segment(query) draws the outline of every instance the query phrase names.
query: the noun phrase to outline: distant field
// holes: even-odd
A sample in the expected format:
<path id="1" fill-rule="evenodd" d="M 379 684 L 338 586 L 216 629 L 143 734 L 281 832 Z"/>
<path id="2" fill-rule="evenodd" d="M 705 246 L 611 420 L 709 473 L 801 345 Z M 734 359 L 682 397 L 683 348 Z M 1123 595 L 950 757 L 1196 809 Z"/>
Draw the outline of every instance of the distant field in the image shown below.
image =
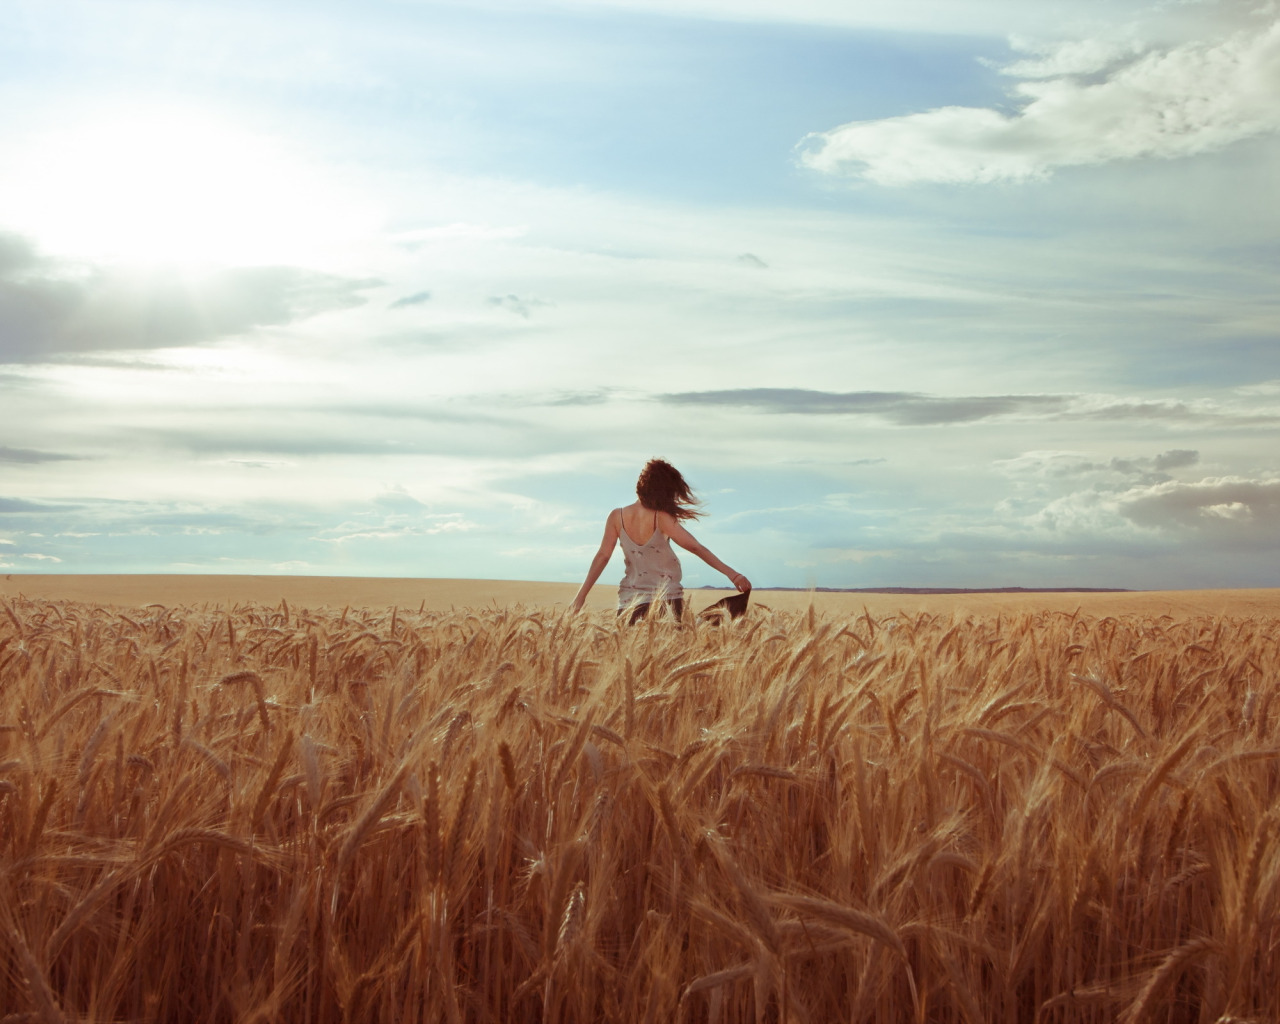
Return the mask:
<path id="1" fill-rule="evenodd" d="M 210 605 L 229 608 L 244 604 L 276 605 L 283 599 L 295 607 L 448 610 L 457 607 L 566 607 L 576 592 L 578 583 L 432 579 L 216 575 L 56 575 L 15 574 L 0 577 L 0 596 L 26 596 L 90 602 L 121 607 Z M 1196 614 L 1259 615 L 1280 617 L 1280 589 L 1151 592 L 929 595 L 808 593 L 789 591 L 758 591 L 752 600 L 775 610 L 805 610 L 811 602 L 819 612 L 835 615 L 856 614 L 868 609 L 873 615 L 926 611 L 937 614 L 991 614 L 1032 610 L 1080 610 L 1093 615 L 1142 614 L 1178 616 Z M 599 585 L 591 593 L 590 608 L 605 609 L 616 605 L 616 587 Z M 691 590 L 689 594 L 694 610 L 701 609 L 727 592 Z"/>
<path id="2" fill-rule="evenodd" d="M 1280 629 L 1274 591 L 1185 594 L 929 596 L 913 608 L 826 595 L 767 594 L 743 620 L 724 626 L 620 628 L 607 608 L 569 619 L 554 606 L 573 586 L 438 581 L 13 577 L 0 600 L 0 1013 L 4 1021 L 221 1021 L 782 1022 L 1259 1022 L 1280 1020 Z M 78 586 L 98 597 L 67 601 Z"/>

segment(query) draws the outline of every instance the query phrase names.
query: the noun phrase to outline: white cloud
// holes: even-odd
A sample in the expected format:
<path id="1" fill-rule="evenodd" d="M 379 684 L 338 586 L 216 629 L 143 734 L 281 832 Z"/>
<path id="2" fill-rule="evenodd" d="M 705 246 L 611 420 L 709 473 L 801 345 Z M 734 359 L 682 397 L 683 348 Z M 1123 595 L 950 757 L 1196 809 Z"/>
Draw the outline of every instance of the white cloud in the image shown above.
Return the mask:
<path id="1" fill-rule="evenodd" d="M 21 556 L 28 559 L 36 560 L 58 562 L 63 561 L 60 558 L 50 555 L 38 553 L 26 553 Z"/>
<path id="2" fill-rule="evenodd" d="M 1260 30 L 1242 30 L 1213 43 L 1194 42 L 1147 52 L 1096 81 L 1080 76 L 1110 66 L 1124 54 L 1126 48 L 1098 40 L 1066 43 L 1004 70 L 1023 78 L 1013 91 L 1021 106 L 1013 115 L 989 108 L 951 106 L 882 120 L 853 122 L 808 137 L 801 145 L 801 163 L 822 173 L 860 177 L 883 185 L 898 186 L 919 182 L 984 183 L 1044 178 L 1058 168 L 1141 158 L 1178 158 L 1218 150 L 1237 141 L 1280 130 L 1280 20 Z"/>
<path id="3" fill-rule="evenodd" d="M 1200 452 L 1189 449 L 1171 449 L 1152 456 L 1113 456 L 1105 460 L 1080 452 L 1049 450 L 1037 450 L 1025 452 L 1015 458 L 996 460 L 993 467 L 1014 478 L 1043 480 L 1088 478 L 1098 481 L 1121 479 L 1130 484 L 1136 478 L 1147 484 L 1162 483 L 1170 479 L 1167 471 L 1187 468 L 1196 465 L 1200 459 Z"/>
<path id="4" fill-rule="evenodd" d="M 1264 534 L 1275 540 L 1280 538 L 1280 479 L 1251 479 L 1239 477 L 1221 477 L 1192 482 L 1170 481 L 1146 488 L 1136 488 L 1121 496 L 1118 507 L 1122 514 L 1138 525 L 1228 536 Z"/>
<path id="5" fill-rule="evenodd" d="M 1146 544 L 1156 544 L 1167 553 L 1181 551 L 1176 557 L 1192 561 L 1200 550 L 1252 552 L 1249 556 L 1267 565 L 1267 554 L 1280 545 L 1280 478 L 1232 477 L 1208 477 L 1196 481 L 1148 480 L 1120 490 L 1101 481 L 1028 508 L 1025 515 L 1016 515 L 1020 502 L 1007 499 L 998 510 L 1015 515 L 1006 521 L 1006 528 L 1019 525 L 1044 542 L 1051 538 L 1099 550 L 1118 544 L 1131 552 Z"/>
<path id="6" fill-rule="evenodd" d="M 1214 505 L 1202 506 L 1200 510 L 1202 515 L 1218 518 L 1245 521 L 1252 519 L 1252 510 L 1250 506 L 1240 502 L 1228 502 Z"/>
<path id="7" fill-rule="evenodd" d="M 1026 79 L 1053 78 L 1068 75 L 1085 75 L 1100 72 L 1125 59 L 1135 57 L 1141 53 L 1142 47 L 1135 39 L 1125 42 L 1102 39 L 1087 39 L 1051 44 L 1013 37 L 1010 42 L 1013 49 L 1033 56 L 999 68 L 1000 73 L 1014 77 Z"/>

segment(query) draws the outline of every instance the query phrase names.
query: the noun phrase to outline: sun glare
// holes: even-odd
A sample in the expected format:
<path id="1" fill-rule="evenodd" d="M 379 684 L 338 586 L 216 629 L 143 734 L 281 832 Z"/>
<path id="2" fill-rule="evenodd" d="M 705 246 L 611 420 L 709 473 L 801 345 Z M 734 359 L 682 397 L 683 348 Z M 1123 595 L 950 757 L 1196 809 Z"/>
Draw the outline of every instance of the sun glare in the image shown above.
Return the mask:
<path id="1" fill-rule="evenodd" d="M 6 191 L 21 206 L 4 212 L 8 222 L 29 234 L 40 247 L 67 255 L 142 263 L 294 262 L 310 257 L 369 226 L 374 217 L 318 169 L 303 162 L 276 141 L 206 115 L 177 110 L 117 112 L 42 135 L 17 155 Z"/>

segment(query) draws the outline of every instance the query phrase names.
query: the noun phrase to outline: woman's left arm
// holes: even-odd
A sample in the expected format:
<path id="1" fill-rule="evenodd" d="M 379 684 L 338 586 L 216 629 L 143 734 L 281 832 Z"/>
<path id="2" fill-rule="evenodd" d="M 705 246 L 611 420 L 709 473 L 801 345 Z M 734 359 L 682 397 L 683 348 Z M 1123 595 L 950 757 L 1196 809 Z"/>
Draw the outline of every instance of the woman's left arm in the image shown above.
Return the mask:
<path id="1" fill-rule="evenodd" d="M 736 589 L 743 592 L 748 592 L 752 589 L 749 579 L 729 567 L 703 545 L 669 513 L 661 512 L 658 515 L 658 526 L 667 536 L 681 547 L 700 558 L 707 564 L 727 576 Z"/>

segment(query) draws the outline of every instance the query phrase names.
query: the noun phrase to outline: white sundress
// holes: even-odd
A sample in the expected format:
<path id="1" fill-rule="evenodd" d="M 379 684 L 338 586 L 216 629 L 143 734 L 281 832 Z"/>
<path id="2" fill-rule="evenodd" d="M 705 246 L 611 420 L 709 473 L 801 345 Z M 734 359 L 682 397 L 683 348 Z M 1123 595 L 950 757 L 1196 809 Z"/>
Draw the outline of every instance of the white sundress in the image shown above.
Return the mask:
<path id="1" fill-rule="evenodd" d="M 657 527 L 657 512 L 654 513 L 654 530 L 647 542 L 638 545 L 627 533 L 621 509 L 618 509 L 620 542 L 624 555 L 626 571 L 618 589 L 618 610 L 626 609 L 634 601 L 643 604 L 661 600 L 673 601 L 684 597 L 681 585 L 682 572 L 679 560 L 672 549 L 669 538 Z"/>

